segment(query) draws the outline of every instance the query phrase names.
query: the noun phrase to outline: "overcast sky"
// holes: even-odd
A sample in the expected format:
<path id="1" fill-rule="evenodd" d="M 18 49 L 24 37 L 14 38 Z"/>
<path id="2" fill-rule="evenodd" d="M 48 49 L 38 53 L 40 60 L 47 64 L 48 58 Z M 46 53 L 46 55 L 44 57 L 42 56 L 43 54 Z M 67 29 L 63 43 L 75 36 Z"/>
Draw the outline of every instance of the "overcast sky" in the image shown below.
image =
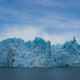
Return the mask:
<path id="1" fill-rule="evenodd" d="M 80 41 L 80 0 L 0 0 L 0 40 L 1 40 L 12 37 L 16 37 L 21 38 L 25 40 L 33 40 L 36 36 L 41 37 L 46 40 L 49 40 L 53 42 L 54 43 L 63 43 L 68 40 L 71 40 L 75 35 L 79 43 Z"/>

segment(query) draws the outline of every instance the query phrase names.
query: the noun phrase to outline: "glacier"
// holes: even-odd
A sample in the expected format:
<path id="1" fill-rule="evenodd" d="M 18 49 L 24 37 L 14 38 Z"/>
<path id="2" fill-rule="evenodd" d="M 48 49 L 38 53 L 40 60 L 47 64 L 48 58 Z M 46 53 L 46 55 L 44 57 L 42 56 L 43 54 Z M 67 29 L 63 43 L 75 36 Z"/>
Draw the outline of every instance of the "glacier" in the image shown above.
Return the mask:
<path id="1" fill-rule="evenodd" d="M 50 41 L 46 41 L 43 39 L 39 37 L 37 37 L 33 40 L 25 41 L 19 38 L 9 38 L 5 40 L 0 41 L 0 67 L 80 67 L 80 44 L 78 43 L 77 42 L 75 38 L 74 37 L 71 41 L 67 41 L 63 44 L 62 45 L 58 44 L 51 44 L 51 42 Z"/>

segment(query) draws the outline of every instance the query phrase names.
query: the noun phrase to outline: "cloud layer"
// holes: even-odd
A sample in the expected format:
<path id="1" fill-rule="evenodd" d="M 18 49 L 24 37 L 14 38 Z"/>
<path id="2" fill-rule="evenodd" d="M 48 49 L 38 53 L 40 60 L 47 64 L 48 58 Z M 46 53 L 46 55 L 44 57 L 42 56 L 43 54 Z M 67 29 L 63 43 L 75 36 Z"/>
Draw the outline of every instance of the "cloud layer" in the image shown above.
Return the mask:
<path id="1" fill-rule="evenodd" d="M 16 0 L 13 1 L 9 0 L 3 0 L 1 1 L 0 2 L 0 40 L 2 40 L 11 37 L 17 37 L 22 38 L 26 40 L 32 39 L 37 36 L 45 38 L 46 40 L 50 40 L 55 43 L 62 43 L 66 41 L 66 40 L 70 40 L 75 35 L 80 43 L 79 33 L 80 35 L 80 1 L 78 0 L 47 0 Z M 4 36 L 1 36 L 2 35 Z"/>

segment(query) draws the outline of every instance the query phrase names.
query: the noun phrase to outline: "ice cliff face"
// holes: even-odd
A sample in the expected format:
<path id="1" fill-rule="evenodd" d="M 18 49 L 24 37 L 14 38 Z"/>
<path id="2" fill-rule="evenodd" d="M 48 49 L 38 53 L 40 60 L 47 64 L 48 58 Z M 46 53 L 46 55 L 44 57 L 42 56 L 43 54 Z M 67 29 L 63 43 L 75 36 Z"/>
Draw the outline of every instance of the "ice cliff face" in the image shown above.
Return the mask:
<path id="1" fill-rule="evenodd" d="M 75 38 L 74 37 L 72 41 L 68 41 L 64 43 L 66 44 L 60 45 L 51 45 L 50 41 L 47 41 L 47 42 L 41 38 L 37 38 L 37 36 L 33 41 L 29 41 L 25 42 L 24 40 L 17 38 L 11 38 L 4 40 L 0 42 L 0 67 L 73 67 L 80 66 L 80 46 L 77 42 Z"/>

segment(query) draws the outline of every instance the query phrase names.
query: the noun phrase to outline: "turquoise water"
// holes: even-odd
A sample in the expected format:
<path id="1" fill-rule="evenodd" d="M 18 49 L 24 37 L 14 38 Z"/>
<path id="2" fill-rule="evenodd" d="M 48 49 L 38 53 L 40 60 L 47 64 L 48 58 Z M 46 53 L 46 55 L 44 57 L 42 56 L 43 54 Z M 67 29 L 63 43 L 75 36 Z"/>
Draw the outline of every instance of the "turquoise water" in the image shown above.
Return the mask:
<path id="1" fill-rule="evenodd" d="M 80 68 L 0 68 L 0 80 L 80 80 Z"/>

